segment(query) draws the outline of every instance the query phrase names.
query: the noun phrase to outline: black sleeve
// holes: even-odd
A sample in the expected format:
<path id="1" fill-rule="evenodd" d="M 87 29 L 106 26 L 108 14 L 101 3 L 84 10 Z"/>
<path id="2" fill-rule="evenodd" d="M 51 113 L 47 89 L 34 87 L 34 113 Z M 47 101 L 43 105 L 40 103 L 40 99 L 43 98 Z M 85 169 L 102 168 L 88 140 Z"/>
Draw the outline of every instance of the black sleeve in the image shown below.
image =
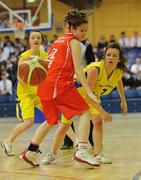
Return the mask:
<path id="1" fill-rule="evenodd" d="M 85 58 L 87 62 L 87 65 L 90 64 L 90 63 L 95 61 L 94 53 L 93 52 L 93 48 L 91 44 L 89 44 L 86 49 L 85 54 Z"/>

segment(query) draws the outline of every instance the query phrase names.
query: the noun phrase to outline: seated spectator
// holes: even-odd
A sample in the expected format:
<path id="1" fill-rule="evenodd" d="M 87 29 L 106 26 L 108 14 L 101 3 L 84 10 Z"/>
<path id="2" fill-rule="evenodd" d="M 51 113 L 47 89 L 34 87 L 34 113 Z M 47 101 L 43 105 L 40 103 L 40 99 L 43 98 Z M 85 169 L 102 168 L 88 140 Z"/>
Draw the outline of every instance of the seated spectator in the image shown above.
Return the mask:
<path id="1" fill-rule="evenodd" d="M 50 47 L 51 43 L 48 39 L 48 37 L 45 33 L 44 36 L 43 46 L 45 51 L 48 51 L 49 47 Z"/>
<path id="2" fill-rule="evenodd" d="M 104 35 L 101 35 L 99 40 L 97 44 L 97 46 L 98 50 L 102 50 L 107 46 L 108 42 L 107 43 L 106 39 Z"/>
<path id="3" fill-rule="evenodd" d="M 3 50 L 4 53 L 7 58 L 8 59 L 10 55 L 10 54 L 15 52 L 15 50 L 14 46 L 12 46 L 10 42 L 8 43 L 7 43 Z"/>
<path id="4" fill-rule="evenodd" d="M 136 88 L 137 90 L 141 90 L 141 69 L 138 73 L 137 75 L 136 73 L 137 80 L 136 84 Z"/>
<path id="5" fill-rule="evenodd" d="M 103 55 L 98 52 L 98 49 L 96 45 L 95 47 L 94 45 L 93 50 L 95 61 L 99 61 L 103 59 Z"/>
<path id="6" fill-rule="evenodd" d="M 3 51 L 3 48 L 0 47 L 0 62 L 6 61 L 7 59 L 7 57 Z"/>
<path id="7" fill-rule="evenodd" d="M 133 34 L 133 35 L 130 40 L 130 47 L 133 48 L 141 48 L 141 37 L 140 37 L 138 32 L 136 30 Z"/>
<path id="8" fill-rule="evenodd" d="M 131 65 L 131 71 L 132 73 L 137 74 L 141 71 L 141 57 L 137 57 L 136 60 L 135 64 Z"/>
<path id="9" fill-rule="evenodd" d="M 130 42 L 128 37 L 127 37 L 125 32 L 123 30 L 120 34 L 120 37 L 119 42 L 122 46 L 122 47 L 126 49 L 127 47 L 127 50 L 130 46 Z"/>
<path id="10" fill-rule="evenodd" d="M 3 71 L 7 71 L 6 67 L 7 65 L 6 61 L 2 61 L 1 63 L 0 61 L 0 73 Z"/>
<path id="11" fill-rule="evenodd" d="M 116 38 L 114 34 L 111 34 L 109 37 L 109 42 L 107 43 L 111 43 L 116 42 Z"/>
<path id="12" fill-rule="evenodd" d="M 6 66 L 7 71 L 9 75 L 9 79 L 14 83 L 16 81 L 17 77 L 16 78 L 17 66 L 17 62 L 14 57 L 16 56 L 11 55 L 8 60 Z"/>
<path id="13" fill-rule="evenodd" d="M 1 37 L 0 38 L 0 48 L 3 48 L 3 43 Z"/>
<path id="14" fill-rule="evenodd" d="M 130 72 L 130 69 L 128 69 L 128 70 L 124 72 L 123 77 L 123 83 L 125 91 L 129 89 L 131 89 L 134 88 L 132 89 L 136 88 L 136 79 L 134 75 L 132 75 L 134 74 Z"/>
<path id="15" fill-rule="evenodd" d="M 108 45 L 108 41 L 107 43 L 106 39 L 104 35 L 101 35 L 99 40 L 97 44 L 98 54 L 101 56 L 99 57 L 103 57 L 104 52 L 104 48 Z"/>
<path id="16" fill-rule="evenodd" d="M 5 36 L 4 39 L 3 47 L 7 46 L 10 42 L 11 46 L 14 46 L 14 44 L 11 40 L 9 36 Z"/>
<path id="17" fill-rule="evenodd" d="M 0 95 L 12 95 L 12 81 L 8 79 L 8 73 L 5 71 L 4 70 L 1 74 L 0 87 Z"/>

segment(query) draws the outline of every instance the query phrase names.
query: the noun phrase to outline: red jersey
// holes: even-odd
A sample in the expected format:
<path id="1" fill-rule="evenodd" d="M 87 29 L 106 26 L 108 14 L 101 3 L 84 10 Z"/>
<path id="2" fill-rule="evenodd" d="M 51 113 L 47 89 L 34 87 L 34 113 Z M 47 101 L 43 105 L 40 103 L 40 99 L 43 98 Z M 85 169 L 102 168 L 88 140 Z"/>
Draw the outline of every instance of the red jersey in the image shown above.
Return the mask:
<path id="1" fill-rule="evenodd" d="M 58 38 L 52 45 L 49 50 L 48 57 L 47 59 L 50 61 L 48 69 L 48 75 L 46 79 L 38 88 L 38 95 L 39 95 L 41 99 L 51 99 L 56 97 L 64 92 L 67 88 L 71 88 L 74 87 L 73 77 L 74 75 L 74 67 L 72 59 L 71 51 L 70 47 L 69 42 L 71 39 L 75 38 L 73 34 L 71 33 L 67 33 L 67 34 L 63 36 Z"/>

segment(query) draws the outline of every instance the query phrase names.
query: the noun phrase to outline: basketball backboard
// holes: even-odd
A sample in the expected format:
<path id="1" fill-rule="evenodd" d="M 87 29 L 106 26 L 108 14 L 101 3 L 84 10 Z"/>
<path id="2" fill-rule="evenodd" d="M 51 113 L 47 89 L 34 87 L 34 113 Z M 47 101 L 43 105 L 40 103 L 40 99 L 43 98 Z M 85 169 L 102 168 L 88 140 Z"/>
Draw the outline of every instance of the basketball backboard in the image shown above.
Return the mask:
<path id="1" fill-rule="evenodd" d="M 21 30 L 28 31 L 36 29 L 37 30 L 48 30 L 52 29 L 52 13 L 51 0 L 6 0 L 1 0 L 0 3 L 0 33 L 15 32 L 18 30 L 16 29 Z"/>

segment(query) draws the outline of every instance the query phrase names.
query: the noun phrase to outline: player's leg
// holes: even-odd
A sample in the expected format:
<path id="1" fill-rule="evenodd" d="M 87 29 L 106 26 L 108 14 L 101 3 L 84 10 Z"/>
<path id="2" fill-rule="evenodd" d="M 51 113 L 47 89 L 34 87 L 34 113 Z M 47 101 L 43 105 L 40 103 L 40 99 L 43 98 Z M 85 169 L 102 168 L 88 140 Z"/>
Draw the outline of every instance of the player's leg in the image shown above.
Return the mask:
<path id="1" fill-rule="evenodd" d="M 74 133 L 74 129 L 73 131 L 72 127 L 70 127 L 66 134 L 66 135 L 72 140 L 74 147 L 76 147 L 78 143 L 77 132 L 75 131 Z"/>
<path id="2" fill-rule="evenodd" d="M 38 153 L 40 152 L 39 148 L 40 144 L 43 140 L 50 130 L 57 122 L 59 118 L 59 112 L 54 105 L 54 104 L 51 99 L 51 101 L 42 101 L 43 109 L 44 114 L 47 120 L 47 122 L 42 123 L 38 129 L 36 130 L 35 135 L 34 135 L 30 144 L 26 150 L 27 151 L 22 152 L 20 156 L 21 160 L 22 159 L 31 165 L 37 167 L 35 166 L 39 166 L 38 159 Z M 48 108 L 49 106 L 50 108 L 50 109 Z M 51 120 L 48 120 L 49 119 Z"/>
<path id="3" fill-rule="evenodd" d="M 3 148 L 5 153 L 10 156 L 14 155 L 12 144 L 17 137 L 19 136 L 33 125 L 34 121 L 34 104 L 33 100 L 31 100 L 28 96 L 20 100 L 20 103 L 17 104 L 17 109 L 16 107 L 17 113 L 18 114 L 20 113 L 20 116 L 21 117 L 23 121 L 15 126 L 15 127 L 10 133 L 6 140 L 3 140 L 1 143 L 1 144 Z M 19 117 L 19 116 L 16 116 L 18 117 Z"/>
<path id="4" fill-rule="evenodd" d="M 88 139 L 90 123 L 90 118 L 89 107 L 85 101 L 75 88 L 71 89 L 70 89 L 63 93 L 63 97 L 60 96 L 57 100 L 60 104 L 62 114 L 68 119 L 69 119 L 75 115 L 80 115 L 80 119 L 78 124 L 78 151 L 74 154 L 73 159 L 81 163 L 85 163 L 90 165 L 94 167 L 96 167 L 100 165 L 95 159 L 94 156 L 91 156 L 88 151 Z"/>
<path id="5" fill-rule="evenodd" d="M 93 135 L 94 145 L 95 143 L 94 148 L 94 154 L 97 155 L 101 152 L 102 148 L 101 150 L 103 142 L 103 120 L 101 116 L 99 115 L 94 115 L 94 113 L 91 117 L 93 124 L 94 124 Z"/>
<path id="6" fill-rule="evenodd" d="M 50 152 L 42 159 L 41 163 L 44 164 L 49 164 L 56 159 L 56 156 L 59 149 L 61 145 L 62 144 L 66 133 L 70 127 L 71 124 L 70 123 L 66 124 L 67 123 L 63 124 L 65 123 L 59 123 L 59 125 L 56 131 L 54 136 L 53 141 L 51 148 L 51 152 Z"/>
<path id="7" fill-rule="evenodd" d="M 92 148 L 94 148 L 93 135 L 93 127 L 94 129 L 92 121 L 90 121 L 90 128 L 89 137 L 89 141 L 90 143 Z"/>
<path id="8" fill-rule="evenodd" d="M 94 113 L 91 117 L 92 121 L 94 125 L 93 133 L 94 147 L 94 153 L 95 157 L 97 160 L 98 161 L 103 164 L 111 164 L 112 162 L 112 160 L 103 153 L 103 148 L 102 150 L 103 144 L 103 120 L 101 116 L 97 114 L 98 115 L 94 115 Z"/>
<path id="9" fill-rule="evenodd" d="M 38 130 L 36 130 L 31 142 L 34 144 L 40 145 L 49 132 L 53 127 L 54 126 L 50 124 L 46 121 L 45 121 L 36 129 Z M 35 103 L 36 108 L 37 108 L 41 111 L 43 112 L 43 109 L 41 103 L 40 104 L 40 99 L 37 97 L 36 96 Z"/>
<path id="10" fill-rule="evenodd" d="M 59 148 L 62 150 L 65 150 L 72 149 L 74 144 L 75 147 L 74 143 L 75 141 L 75 136 L 74 138 L 75 134 L 74 129 L 74 125 L 72 122 L 71 126 L 67 132 L 64 139 L 64 144 L 61 144 L 63 145 Z"/>
<path id="11" fill-rule="evenodd" d="M 44 122 L 39 126 L 35 132 L 35 133 L 32 139 L 32 143 L 35 144 L 40 145 L 44 139 L 48 134 L 50 131 L 54 126 L 53 125 L 49 125 L 46 121 Z"/>
<path id="12" fill-rule="evenodd" d="M 39 166 L 38 159 L 39 151 L 40 153 L 39 147 L 42 142 L 52 128 L 53 126 L 54 125 L 49 125 L 46 121 L 42 123 L 37 129 L 34 135 L 30 144 L 26 150 L 21 153 L 20 158 L 22 159 L 33 166 Z"/>
<path id="13" fill-rule="evenodd" d="M 89 134 L 90 120 L 90 116 L 89 111 L 87 111 L 83 113 L 80 117 L 78 127 L 78 149 L 74 155 L 73 158 L 73 160 L 75 160 L 79 162 L 88 164 L 94 167 L 99 167 L 100 165 L 100 163 L 96 161 L 97 160 L 93 157 L 95 156 L 91 156 L 88 151 L 88 138 Z M 82 130 L 83 128 L 83 132 L 82 134 Z"/>

